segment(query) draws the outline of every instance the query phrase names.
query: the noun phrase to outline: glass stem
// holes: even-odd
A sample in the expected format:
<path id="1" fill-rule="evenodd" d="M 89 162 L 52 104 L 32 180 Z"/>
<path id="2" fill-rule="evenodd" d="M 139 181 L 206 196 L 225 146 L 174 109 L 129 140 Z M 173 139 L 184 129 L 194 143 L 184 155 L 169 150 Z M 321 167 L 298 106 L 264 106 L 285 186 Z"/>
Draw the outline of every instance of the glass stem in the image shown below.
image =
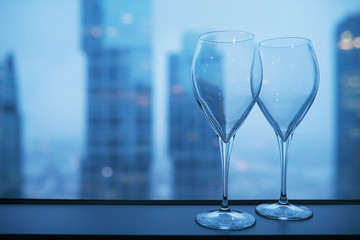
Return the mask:
<path id="1" fill-rule="evenodd" d="M 276 135 L 277 137 L 278 144 L 280 153 L 281 169 L 281 192 L 279 202 L 280 205 L 288 205 L 287 192 L 286 186 L 287 182 L 287 171 L 288 155 L 288 151 L 290 147 L 293 135 L 293 132 L 288 138 L 286 141 L 281 140 L 283 139 L 278 135 Z"/>
<path id="2" fill-rule="evenodd" d="M 228 202 L 228 177 L 229 169 L 230 157 L 234 139 L 235 135 L 234 136 L 230 138 L 228 142 L 224 142 L 220 137 L 218 137 L 220 149 L 221 156 L 222 170 L 222 199 L 220 211 L 230 211 L 229 205 Z"/>

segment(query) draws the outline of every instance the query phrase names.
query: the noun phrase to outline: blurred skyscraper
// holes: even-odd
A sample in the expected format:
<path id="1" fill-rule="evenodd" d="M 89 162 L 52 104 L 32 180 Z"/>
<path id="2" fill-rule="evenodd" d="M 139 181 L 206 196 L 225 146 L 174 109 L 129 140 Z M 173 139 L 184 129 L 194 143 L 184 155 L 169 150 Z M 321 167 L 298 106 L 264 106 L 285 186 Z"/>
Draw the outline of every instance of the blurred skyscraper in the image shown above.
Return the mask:
<path id="1" fill-rule="evenodd" d="M 359 198 L 360 196 L 360 142 L 360 13 L 349 17 L 340 23 L 336 31 L 337 49 L 336 53 L 337 67 L 337 117 L 338 119 L 337 124 L 338 153 L 337 151 L 338 175 L 338 198 Z"/>
<path id="2" fill-rule="evenodd" d="M 21 127 L 18 103 L 17 83 L 14 59 L 12 55 L 8 55 L 2 63 L 0 63 L 0 197 L 10 197 L 12 198 L 21 197 L 22 193 L 21 155 Z"/>
<path id="3" fill-rule="evenodd" d="M 145 199 L 149 197 L 149 168 L 152 157 L 152 119 L 151 86 L 152 82 L 151 19 L 151 1 L 133 0 L 83 0 L 83 47 L 87 57 L 87 137 L 86 142 L 87 154 L 82 164 L 82 192 L 84 198 L 129 199 Z"/>
<path id="4" fill-rule="evenodd" d="M 183 47 L 182 51 L 177 54 L 172 54 L 169 59 L 169 68 L 168 75 L 170 83 L 169 96 L 169 123 L 170 155 L 173 162 L 174 199 L 219 199 L 221 191 L 221 167 L 220 154 L 216 135 L 205 118 L 193 95 L 190 76 L 192 60 L 196 45 L 199 35 L 189 33 L 184 36 Z"/>

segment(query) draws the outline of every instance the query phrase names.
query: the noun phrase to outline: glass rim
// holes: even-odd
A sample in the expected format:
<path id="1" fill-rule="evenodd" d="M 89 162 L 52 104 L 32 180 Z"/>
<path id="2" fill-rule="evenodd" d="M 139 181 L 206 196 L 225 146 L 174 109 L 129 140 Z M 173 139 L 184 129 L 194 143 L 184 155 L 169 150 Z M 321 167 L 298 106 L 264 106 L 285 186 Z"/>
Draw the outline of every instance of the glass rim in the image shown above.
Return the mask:
<path id="1" fill-rule="evenodd" d="M 309 45 L 313 44 L 312 43 L 310 39 L 303 37 L 277 37 L 275 38 L 271 38 L 260 41 L 258 44 L 259 47 L 270 48 L 291 48 L 304 46 Z M 271 44 L 271 42 L 273 42 L 276 44 Z M 278 42 L 282 42 L 281 44 Z"/>
<path id="2" fill-rule="evenodd" d="M 214 31 L 206 32 L 200 35 L 199 37 L 199 41 L 201 41 L 209 43 L 237 43 L 249 41 L 253 40 L 255 37 L 255 35 L 251 33 L 246 31 L 230 30 L 221 30 L 217 31 Z M 204 38 L 207 36 L 209 36 L 217 34 L 221 34 L 222 33 L 233 33 L 245 35 L 248 35 L 248 37 L 239 40 L 239 39 L 232 38 L 231 40 L 225 41 L 220 41 L 208 39 Z"/>

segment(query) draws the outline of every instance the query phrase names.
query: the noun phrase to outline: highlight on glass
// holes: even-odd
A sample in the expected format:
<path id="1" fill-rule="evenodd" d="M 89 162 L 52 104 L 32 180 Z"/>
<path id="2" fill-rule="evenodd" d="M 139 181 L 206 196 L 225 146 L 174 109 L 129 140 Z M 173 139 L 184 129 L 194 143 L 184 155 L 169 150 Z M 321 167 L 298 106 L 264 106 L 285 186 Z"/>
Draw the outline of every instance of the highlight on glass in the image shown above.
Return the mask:
<path id="1" fill-rule="evenodd" d="M 259 107 L 274 130 L 276 135 L 280 153 L 281 169 L 281 181 L 280 198 L 277 203 L 267 204 L 262 204 L 256 207 L 256 212 L 268 218 L 284 220 L 298 220 L 310 218 L 313 212 L 308 208 L 303 206 L 297 206 L 289 203 L 286 190 L 287 170 L 289 151 L 294 131 L 305 116 L 312 104 L 316 96 L 319 85 L 319 70 L 316 55 L 311 42 L 309 39 L 296 37 L 285 37 L 265 40 L 258 43 L 258 53 L 261 60 L 263 75 L 262 86 L 261 91 L 257 100 Z"/>
<path id="2" fill-rule="evenodd" d="M 233 143 L 238 128 L 242 125 L 255 103 L 261 87 L 261 66 L 260 59 L 254 53 L 256 49 L 256 43 L 254 35 L 248 32 L 232 31 L 218 31 L 202 34 L 199 39 L 193 58 L 191 73 L 191 77 L 194 96 L 209 123 L 217 135 L 219 143 L 222 165 L 222 199 L 220 209 L 202 212 L 196 215 L 196 222 L 203 226 L 216 229 L 241 229 L 249 227 L 255 224 L 255 218 L 251 214 L 230 209 L 228 201 L 228 178 L 230 157 Z"/>

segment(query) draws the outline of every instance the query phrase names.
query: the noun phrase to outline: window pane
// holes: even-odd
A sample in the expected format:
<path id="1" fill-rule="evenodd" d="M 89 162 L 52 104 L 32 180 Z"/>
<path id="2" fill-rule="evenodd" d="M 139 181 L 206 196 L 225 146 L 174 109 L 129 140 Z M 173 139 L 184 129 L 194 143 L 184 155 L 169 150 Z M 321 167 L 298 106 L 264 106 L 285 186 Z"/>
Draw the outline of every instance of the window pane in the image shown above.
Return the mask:
<path id="1" fill-rule="evenodd" d="M 312 39 L 320 67 L 320 87 L 315 102 L 295 132 L 289 158 L 288 175 L 288 195 L 290 199 L 360 199 L 360 167 L 360 1 L 286 1 L 270 1 L 262 0 L 248 1 L 228 0 L 222 1 L 194 0 L 81 0 L 77 1 L 3 0 L 0 4 L 0 25 L 2 32 L 0 41 L 0 197 L 43 198 L 118 199 L 221 199 L 221 164 L 217 138 L 194 99 L 190 82 L 190 70 L 193 54 L 200 33 L 215 30 L 232 29 L 252 32 L 258 41 L 280 36 L 300 36 Z M 279 155 L 275 134 L 257 106 L 255 106 L 237 133 L 230 164 L 229 199 L 277 199 L 280 191 L 280 172 Z"/>

